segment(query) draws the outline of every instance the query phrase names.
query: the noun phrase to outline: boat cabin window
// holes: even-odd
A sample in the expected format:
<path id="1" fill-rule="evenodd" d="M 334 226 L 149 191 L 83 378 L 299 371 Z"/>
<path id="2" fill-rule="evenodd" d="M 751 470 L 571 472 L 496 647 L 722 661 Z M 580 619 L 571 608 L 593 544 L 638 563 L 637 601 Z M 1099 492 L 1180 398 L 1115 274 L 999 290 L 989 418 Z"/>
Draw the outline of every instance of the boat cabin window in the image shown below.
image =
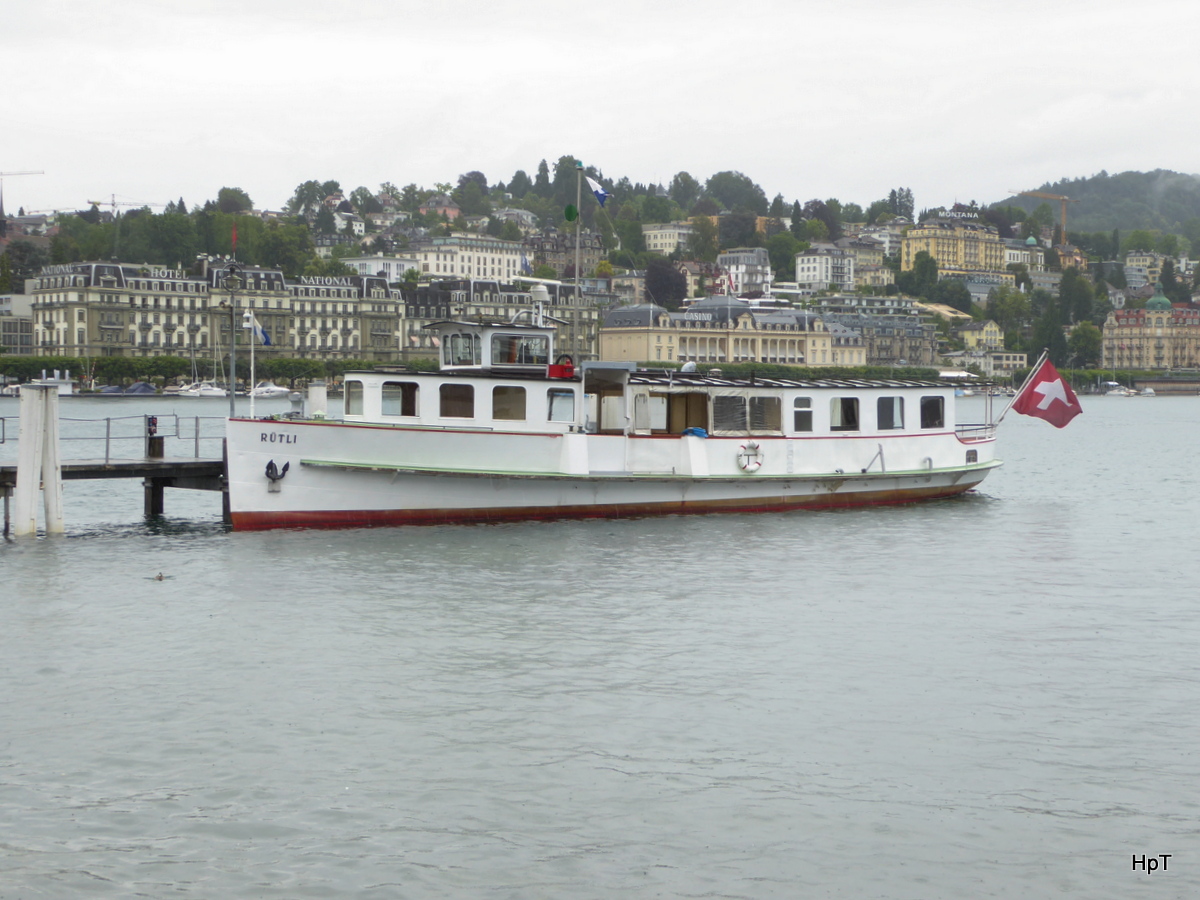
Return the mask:
<path id="1" fill-rule="evenodd" d="M 439 389 L 440 399 L 440 406 L 439 415 L 444 418 L 474 418 L 474 387 L 469 384 L 442 384 Z"/>
<path id="2" fill-rule="evenodd" d="M 648 431 L 666 433 L 668 425 L 668 399 L 666 395 L 658 394 L 656 395 L 639 393 L 634 395 L 634 430 L 644 432 Z"/>
<path id="3" fill-rule="evenodd" d="M 573 390 L 551 389 L 548 392 L 548 420 L 558 422 L 575 422 L 575 395 Z"/>
<path id="4" fill-rule="evenodd" d="M 713 397 L 713 432 L 780 432 L 782 428 L 782 407 L 780 398 L 775 396 L 753 396 L 748 398 L 740 396 L 717 396 Z"/>
<path id="5" fill-rule="evenodd" d="M 549 337 L 542 335 L 521 335 L 497 334 L 491 338 L 491 357 L 493 365 L 541 366 L 549 364 Z"/>
<path id="6" fill-rule="evenodd" d="M 363 384 L 359 381 L 346 381 L 344 388 L 344 414 L 361 416 L 364 412 L 363 399 Z"/>
<path id="7" fill-rule="evenodd" d="M 940 396 L 923 396 L 920 402 L 922 428 L 940 428 L 944 427 L 945 418 L 944 413 L 944 398 Z"/>
<path id="8" fill-rule="evenodd" d="M 830 424 L 831 431 L 859 431 L 859 400 L 855 397 L 836 397 L 831 399 Z"/>
<path id="9" fill-rule="evenodd" d="M 384 381 L 381 391 L 381 414 L 387 416 L 397 416 L 414 417 L 418 415 L 417 399 L 418 395 L 418 385 L 413 382 Z"/>
<path id="10" fill-rule="evenodd" d="M 479 334 L 447 334 L 442 339 L 443 365 L 453 366 L 482 365 L 481 350 L 481 342 Z"/>
<path id="11" fill-rule="evenodd" d="M 714 396 L 713 401 L 713 428 L 714 432 L 744 431 L 746 427 L 746 398 L 739 396 Z"/>
<path id="12" fill-rule="evenodd" d="M 794 415 L 793 430 L 796 432 L 813 432 L 813 427 L 812 398 L 808 397 L 796 397 L 794 400 Z"/>
<path id="13" fill-rule="evenodd" d="M 877 401 L 877 426 L 879 430 L 904 429 L 904 402 L 902 397 L 880 397 Z"/>
<path id="14" fill-rule="evenodd" d="M 773 432 L 777 433 L 782 431 L 782 409 L 781 398 L 774 396 L 756 396 L 750 398 L 749 406 L 750 420 L 750 431 L 755 432 Z"/>
<path id="15" fill-rule="evenodd" d="M 524 387 L 516 386 L 495 386 L 492 393 L 492 415 L 495 420 L 518 421 L 524 421 L 526 417 L 526 391 Z"/>

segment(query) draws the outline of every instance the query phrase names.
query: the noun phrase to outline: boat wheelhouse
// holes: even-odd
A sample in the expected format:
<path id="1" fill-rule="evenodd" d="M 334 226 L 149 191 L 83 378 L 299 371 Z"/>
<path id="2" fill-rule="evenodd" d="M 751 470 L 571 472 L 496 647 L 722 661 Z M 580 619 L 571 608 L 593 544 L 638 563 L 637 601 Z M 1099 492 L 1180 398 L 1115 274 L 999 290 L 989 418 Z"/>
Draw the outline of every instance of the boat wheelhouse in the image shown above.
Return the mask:
<path id="1" fill-rule="evenodd" d="M 727 377 L 719 372 L 645 371 L 628 362 L 575 362 L 553 354 L 554 330 L 544 323 L 443 321 L 429 325 L 440 351 L 440 370 L 427 372 L 395 367 L 346 374 L 342 418 L 280 416 L 268 419 L 231 419 L 228 424 L 230 513 L 235 530 L 296 526 L 324 527 L 824 508 L 905 502 L 954 496 L 976 486 L 994 466 L 994 424 L 956 425 L 954 385 L 943 382 L 902 379 Z"/>

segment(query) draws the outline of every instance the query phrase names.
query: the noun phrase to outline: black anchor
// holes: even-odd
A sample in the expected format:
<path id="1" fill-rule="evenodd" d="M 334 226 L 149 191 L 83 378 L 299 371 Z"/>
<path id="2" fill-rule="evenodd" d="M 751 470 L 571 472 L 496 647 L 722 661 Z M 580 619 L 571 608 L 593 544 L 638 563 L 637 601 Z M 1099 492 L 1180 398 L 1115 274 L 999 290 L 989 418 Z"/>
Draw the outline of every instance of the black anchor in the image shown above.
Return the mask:
<path id="1" fill-rule="evenodd" d="M 278 469 L 273 459 L 267 463 L 265 473 L 267 478 L 274 482 L 282 480 L 287 473 L 290 467 L 290 462 L 285 462 L 282 468 L 282 470 Z"/>

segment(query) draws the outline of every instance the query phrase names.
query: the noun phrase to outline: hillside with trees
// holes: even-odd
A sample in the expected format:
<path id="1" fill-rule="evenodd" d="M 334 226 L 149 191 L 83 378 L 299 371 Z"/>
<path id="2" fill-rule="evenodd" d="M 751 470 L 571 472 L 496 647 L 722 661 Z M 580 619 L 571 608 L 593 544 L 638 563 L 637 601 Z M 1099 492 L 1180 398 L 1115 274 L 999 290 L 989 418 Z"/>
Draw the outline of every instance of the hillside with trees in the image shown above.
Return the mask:
<path id="1" fill-rule="evenodd" d="M 1194 253 L 1200 250 L 1200 176 L 1158 169 L 1150 172 L 1127 172 L 1111 175 L 1104 171 L 1086 178 L 1066 179 L 1045 183 L 1031 190 L 1068 197 L 1067 218 L 1069 236 L 1116 231 L 1125 235 L 1138 230 L 1166 235 L 1171 234 L 1184 238 Z M 1053 225 L 1060 220 L 1060 203 L 1039 198 L 1013 195 L 990 204 L 992 209 L 1016 208 L 1031 216 L 1046 204 Z"/>

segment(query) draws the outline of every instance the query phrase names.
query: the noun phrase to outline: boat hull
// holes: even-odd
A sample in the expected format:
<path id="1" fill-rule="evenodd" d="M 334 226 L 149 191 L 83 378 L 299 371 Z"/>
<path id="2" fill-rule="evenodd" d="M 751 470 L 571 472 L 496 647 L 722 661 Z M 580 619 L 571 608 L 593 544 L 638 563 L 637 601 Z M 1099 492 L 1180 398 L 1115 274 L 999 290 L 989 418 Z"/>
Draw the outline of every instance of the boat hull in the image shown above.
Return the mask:
<path id="1" fill-rule="evenodd" d="M 446 441 L 446 433 L 364 428 L 334 424 L 229 421 L 230 518 L 235 531 L 294 527 L 327 528 L 719 513 L 772 512 L 901 504 L 956 496 L 973 488 L 999 463 L 988 457 L 970 465 L 918 467 L 915 457 L 904 470 L 869 470 L 876 442 L 862 442 L 860 466 L 868 471 L 783 472 L 784 460 L 819 453 L 816 444 L 786 454 L 781 442 L 769 447 L 768 463 L 761 468 L 742 472 L 734 462 L 739 440 L 651 441 L 629 452 L 669 454 L 676 472 L 593 471 L 573 456 L 571 446 L 598 440 L 586 435 L 491 436 L 490 472 L 478 461 L 403 449 L 429 441 Z M 694 467 L 710 469 L 710 475 L 676 474 L 686 467 L 688 453 L 705 455 Z M 288 471 L 273 481 L 264 474 L 270 465 L 279 473 L 286 462 Z M 417 466 L 416 460 L 438 459 L 443 467 Z M 890 457 L 900 463 L 903 448 L 898 441 Z M 941 442 L 965 446 L 952 435 L 941 435 Z M 522 461 L 541 470 L 520 471 Z M 991 441 L 970 445 L 990 450 Z M 593 448 L 592 461 L 604 453 Z M 909 454 L 928 452 L 923 445 Z M 718 459 L 728 468 L 716 471 Z"/>

